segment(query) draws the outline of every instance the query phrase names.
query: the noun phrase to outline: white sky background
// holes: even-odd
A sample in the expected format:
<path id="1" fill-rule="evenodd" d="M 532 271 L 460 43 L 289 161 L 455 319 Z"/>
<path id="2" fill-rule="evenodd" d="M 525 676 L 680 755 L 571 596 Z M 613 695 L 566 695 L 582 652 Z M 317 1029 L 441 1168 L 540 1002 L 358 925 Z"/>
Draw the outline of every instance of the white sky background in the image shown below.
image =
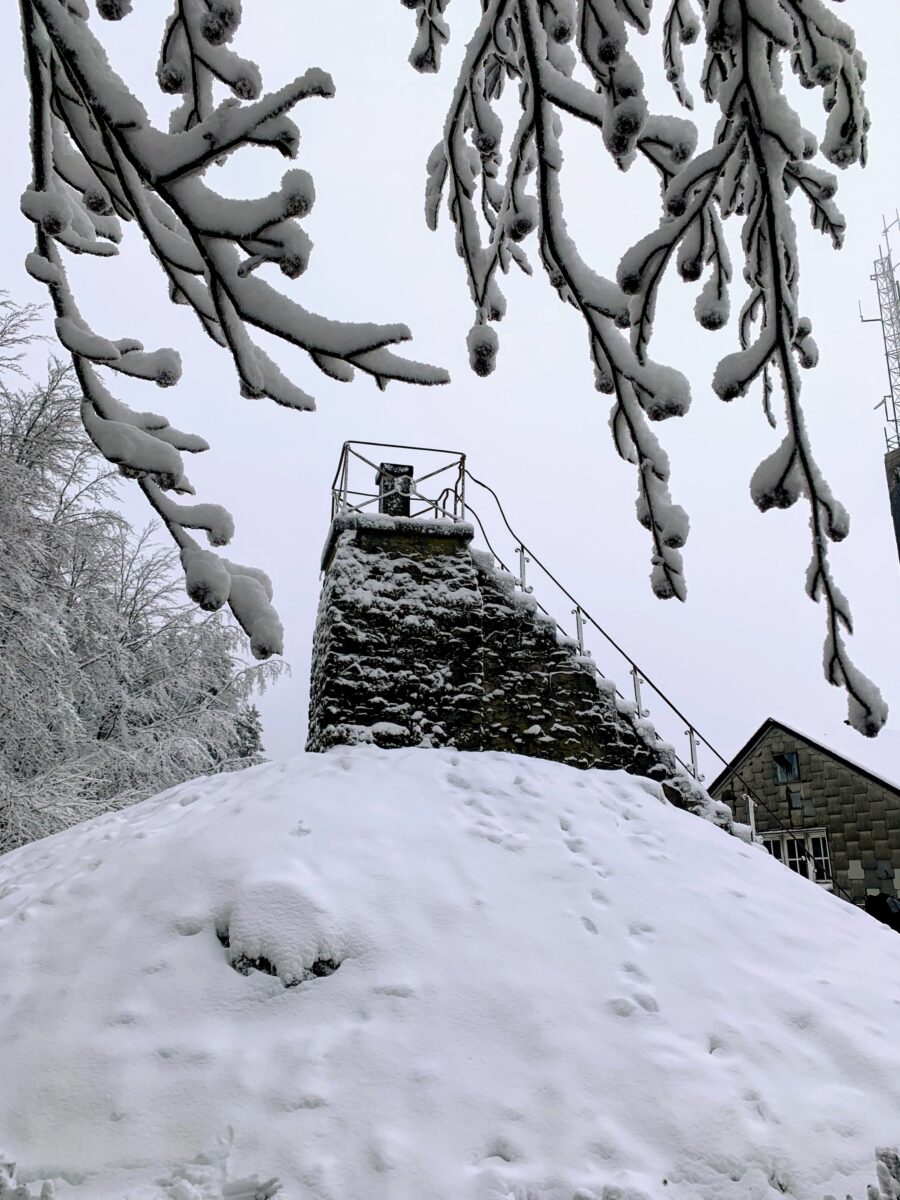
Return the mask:
<path id="1" fill-rule="evenodd" d="M 731 755 L 769 714 L 884 774 L 900 776 L 900 656 L 897 639 L 900 569 L 889 519 L 880 415 L 872 410 L 888 387 L 878 326 L 859 324 L 858 300 L 870 316 L 877 311 L 871 271 L 883 214 L 900 203 L 897 133 L 900 7 L 891 0 L 848 0 L 839 13 L 853 25 L 869 64 L 868 100 L 873 116 L 869 167 L 840 174 L 838 199 L 850 227 L 840 253 L 809 227 L 808 209 L 794 202 L 803 253 L 800 297 L 822 351 L 819 368 L 803 375 L 806 415 L 820 466 L 853 517 L 849 540 L 831 551 L 836 578 L 850 598 L 858 632 L 849 645 L 857 664 L 879 684 L 893 710 L 888 729 L 873 743 L 845 726 L 845 696 L 825 683 L 820 669 L 825 610 L 806 599 L 803 584 L 810 553 L 806 506 L 760 515 L 748 496 L 751 472 L 784 436 L 766 425 L 758 392 L 726 406 L 709 385 L 717 359 L 736 347 L 734 324 L 718 335 L 701 330 L 692 317 L 696 286 L 671 279 L 660 302 L 651 355 L 686 372 L 695 397 L 690 414 L 655 427 L 672 460 L 672 495 L 692 516 L 686 559 L 688 603 L 655 600 L 648 584 L 650 540 L 634 519 L 635 473 L 615 455 L 607 423 L 611 399 L 595 392 L 582 319 L 559 302 L 543 275 L 506 277 L 509 313 L 500 326 L 499 369 L 485 382 L 468 371 L 464 341 L 472 309 L 445 212 L 437 235 L 424 229 L 424 160 L 439 137 L 457 67 L 478 5 L 458 0 L 447 9 L 453 32 L 440 75 L 421 77 L 407 65 L 414 20 L 396 0 L 247 0 L 234 49 L 258 62 L 269 90 L 314 64 L 332 72 L 337 98 L 305 101 L 293 112 L 302 133 L 298 164 L 313 173 L 318 203 L 304 225 L 316 244 L 308 272 L 293 284 L 269 272 L 306 306 L 339 319 L 407 321 L 415 336 L 408 353 L 449 367 L 454 381 L 443 389 L 416 389 L 393 383 L 384 395 L 365 376 L 346 386 L 323 377 L 300 352 L 277 352 L 294 380 L 317 397 L 318 413 L 303 414 L 240 398 L 230 358 L 205 337 L 187 310 L 169 305 L 162 275 L 131 228 L 118 261 L 76 261 L 71 274 L 82 310 L 99 334 L 179 347 L 186 367 L 180 387 L 165 392 L 116 375 L 114 384 L 122 398 L 207 438 L 212 450 L 187 463 L 199 499 L 221 502 L 234 513 L 238 534 L 227 556 L 268 570 L 287 633 L 286 656 L 294 671 L 261 699 L 267 750 L 278 757 L 303 749 L 310 649 L 318 592 L 319 557 L 328 527 L 330 484 L 342 442 L 349 438 L 465 449 L 473 472 L 496 487 L 515 528 L 712 742 Z M 614 171 L 596 135 L 569 122 L 565 127 L 563 184 L 568 223 L 587 262 L 611 277 L 623 250 L 658 223 L 658 187 L 650 168 L 638 162 L 626 176 Z M 27 110 L 16 6 L 7 3 L 0 18 L 0 61 L 5 79 L 4 169 L 0 182 L 2 286 L 18 301 L 47 299 L 21 266 L 33 238 L 17 202 L 28 181 Z M 168 107 L 153 78 L 167 2 L 156 0 L 117 25 L 94 20 L 115 64 L 161 125 Z M 286 163 L 272 151 L 251 150 L 210 173 L 212 185 L 233 196 L 256 196 L 276 187 Z M 652 111 L 677 111 L 662 71 L 658 29 L 641 51 Z M 601 669 L 630 684 L 597 637 L 590 641 Z M 566 625 L 569 610 L 533 576 L 536 592 Z M 820 134 L 825 114 L 803 95 L 806 126 Z M 144 505 L 123 486 L 130 519 L 144 523 Z M 659 719 L 660 728 L 686 751 L 686 739 Z M 697 47 L 686 56 L 695 74 L 701 61 Z M 533 236 L 525 245 L 537 265 Z"/>

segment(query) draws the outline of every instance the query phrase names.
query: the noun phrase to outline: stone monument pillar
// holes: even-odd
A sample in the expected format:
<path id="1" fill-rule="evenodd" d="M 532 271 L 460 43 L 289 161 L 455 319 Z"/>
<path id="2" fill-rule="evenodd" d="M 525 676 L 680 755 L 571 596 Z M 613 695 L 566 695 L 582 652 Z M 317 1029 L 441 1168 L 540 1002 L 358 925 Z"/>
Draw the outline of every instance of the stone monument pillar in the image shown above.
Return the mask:
<path id="1" fill-rule="evenodd" d="M 558 628 L 507 572 L 497 568 L 492 555 L 472 549 L 473 527 L 463 521 L 416 519 L 394 512 L 410 496 L 390 487 L 381 502 L 391 509 L 375 514 L 348 511 L 334 518 L 321 562 L 324 575 L 314 641 L 307 750 L 320 751 L 342 744 L 373 743 L 380 746 L 456 747 L 461 750 L 506 751 L 558 761 L 582 768 L 620 769 L 658 781 L 672 802 L 729 824 L 730 811 L 710 799 L 635 709 Z M 411 478 L 411 470 L 383 463 L 378 481 Z"/>

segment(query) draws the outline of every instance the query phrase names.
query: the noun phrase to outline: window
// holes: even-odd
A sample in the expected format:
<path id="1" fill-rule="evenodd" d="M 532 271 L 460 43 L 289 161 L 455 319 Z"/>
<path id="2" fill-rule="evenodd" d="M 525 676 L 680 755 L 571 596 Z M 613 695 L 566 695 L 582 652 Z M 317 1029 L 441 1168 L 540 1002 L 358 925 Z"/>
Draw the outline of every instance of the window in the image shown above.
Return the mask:
<path id="1" fill-rule="evenodd" d="M 773 755 L 776 782 L 780 784 L 790 784 L 799 783 L 800 779 L 798 752 L 793 751 Z"/>
<path id="2" fill-rule="evenodd" d="M 772 856 L 797 873 L 812 878 L 823 886 L 830 889 L 832 885 L 831 865 L 826 832 L 820 829 L 812 831 L 803 831 L 795 830 L 788 833 L 766 833 L 762 835 L 764 846 Z"/>
<path id="3" fill-rule="evenodd" d="M 808 842 L 813 861 L 816 882 L 824 883 L 831 880 L 831 870 L 827 839 L 824 834 L 809 835 Z"/>
<path id="4" fill-rule="evenodd" d="M 796 837 L 785 837 L 785 862 L 789 869 L 802 874 L 807 874 L 806 848 L 804 839 Z"/>

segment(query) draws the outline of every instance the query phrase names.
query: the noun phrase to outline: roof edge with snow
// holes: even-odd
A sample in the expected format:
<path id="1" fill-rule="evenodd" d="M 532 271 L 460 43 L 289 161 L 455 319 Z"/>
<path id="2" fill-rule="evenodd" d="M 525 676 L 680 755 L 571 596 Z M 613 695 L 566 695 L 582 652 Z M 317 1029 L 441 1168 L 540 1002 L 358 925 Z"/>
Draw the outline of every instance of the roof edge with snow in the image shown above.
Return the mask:
<path id="1" fill-rule="evenodd" d="M 823 754 L 834 761 L 859 774 L 900 798 L 900 786 L 880 776 L 858 763 L 841 755 L 805 734 L 774 718 L 768 717 L 707 788 L 711 795 L 732 776 L 736 774 L 747 759 L 772 730 L 777 729 L 804 742 L 810 747 Z"/>

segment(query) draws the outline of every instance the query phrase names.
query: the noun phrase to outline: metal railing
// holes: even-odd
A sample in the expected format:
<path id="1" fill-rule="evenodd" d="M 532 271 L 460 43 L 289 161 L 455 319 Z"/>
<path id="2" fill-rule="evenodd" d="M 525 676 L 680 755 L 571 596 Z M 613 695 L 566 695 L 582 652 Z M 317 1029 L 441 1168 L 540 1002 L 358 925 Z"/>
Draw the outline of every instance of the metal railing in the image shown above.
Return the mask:
<path id="1" fill-rule="evenodd" d="M 683 757 L 672 744 L 672 749 L 681 765 L 701 784 L 706 778 L 700 771 L 698 751 L 700 745 L 705 745 L 723 764 L 727 765 L 691 722 L 640 666 L 561 582 L 558 578 L 511 526 L 499 497 L 494 489 L 467 470 L 469 480 L 488 494 L 493 500 L 503 526 L 515 543 L 515 552 L 518 560 L 517 583 L 523 592 L 530 595 L 533 590 L 527 581 L 527 565 L 534 565 L 551 585 L 574 607 L 571 612 L 575 619 L 574 636 L 556 622 L 560 633 L 577 644 L 580 656 L 591 660 L 595 671 L 602 679 L 607 677 L 593 661 L 592 651 L 585 644 L 585 627 L 590 627 L 603 638 L 607 646 L 618 656 L 631 679 L 636 717 L 643 720 L 650 717 L 650 710 L 645 707 L 645 687 L 655 694 L 669 717 L 674 717 L 684 737 L 688 739 L 687 752 Z M 486 541 L 485 527 L 469 503 L 469 512 L 475 515 Z M 494 556 L 505 570 L 510 570 L 492 547 Z M 544 604 L 538 604 L 542 611 L 550 615 Z M 617 687 L 617 695 L 624 699 Z"/>
<path id="2" fill-rule="evenodd" d="M 527 581 L 526 565 L 534 564 L 560 593 L 576 607 L 571 610 L 577 625 L 574 639 L 556 622 L 559 632 L 577 643 L 580 654 L 591 658 L 591 651 L 585 648 L 584 632 L 586 624 L 594 629 L 619 656 L 632 680 L 636 716 L 643 719 L 651 716 L 650 710 L 643 707 L 645 685 L 660 702 L 664 722 L 671 728 L 674 721 L 688 740 L 687 763 L 672 745 L 678 763 L 701 784 L 706 780 L 699 768 L 699 750 L 702 746 L 721 767 L 729 768 L 730 762 L 698 729 L 638 664 L 559 580 L 512 527 L 496 491 L 466 469 L 466 475 L 470 482 L 485 491 L 493 499 L 504 528 L 513 540 L 518 563 L 517 582 L 523 593 L 531 594 L 533 590 Z M 794 838 L 797 832 L 786 827 L 776 813 L 739 772 L 735 770 L 731 777 L 740 787 L 747 806 L 754 839 L 756 835 L 754 808 L 764 810 L 770 819 L 770 827 L 763 832 L 781 833 Z M 483 521 L 469 500 L 468 511 L 474 517 L 491 552 L 504 570 L 510 571 L 488 539 Z M 807 875 L 812 881 L 816 880 L 814 860 L 805 848 L 799 851 L 799 856 L 805 862 Z M 852 903 L 852 897 L 832 878 L 833 891 Z M 659 731 L 659 708 L 654 714 L 654 724 L 659 742 L 665 741 Z M 542 603 L 536 602 L 545 614 L 550 615 Z M 595 669 L 600 678 L 606 678 L 595 664 Z M 617 687 L 616 694 L 622 696 Z"/>
<path id="3" fill-rule="evenodd" d="M 455 521 L 474 520 L 487 547 L 500 568 L 512 576 L 521 592 L 531 597 L 537 608 L 553 621 L 561 635 L 577 645 L 579 655 L 590 662 L 596 675 L 607 680 L 584 641 L 587 626 L 598 634 L 621 661 L 631 679 L 636 717 L 644 721 L 651 716 L 650 710 L 644 707 L 645 687 L 658 701 L 653 723 L 658 741 L 669 746 L 683 769 L 701 785 L 706 777 L 700 770 L 699 755 L 702 748 L 722 767 L 730 767 L 729 760 L 708 740 L 640 666 L 575 597 L 511 526 L 496 490 L 472 474 L 462 452 L 405 445 L 395 445 L 356 441 L 344 443 L 332 486 L 332 518 L 345 513 L 375 511 L 389 493 L 382 486 L 373 491 L 355 487 L 354 464 L 361 463 L 380 477 L 383 464 L 371 460 L 355 448 L 363 446 L 379 450 L 401 450 L 451 459 L 422 474 L 408 476 L 402 492 L 423 506 L 408 516 Z M 513 542 L 516 567 L 511 569 L 490 539 L 484 520 L 471 503 L 471 492 L 466 493 L 466 480 L 486 493 L 493 501 L 502 525 Z M 570 611 L 576 620 L 574 636 L 562 627 L 546 606 L 534 597 L 527 570 L 532 564 L 573 607 Z M 777 813 L 766 803 L 737 770 L 731 774 L 748 805 L 751 824 L 755 826 L 753 809 L 763 809 L 770 818 L 771 828 L 764 831 L 794 836 L 796 832 L 783 825 Z M 688 741 L 684 756 L 659 731 L 660 715 L 669 732 L 679 732 Z M 421 484 L 434 480 L 452 471 L 451 479 L 438 494 L 429 497 L 420 490 Z M 814 861 L 804 849 L 799 856 L 806 860 L 808 877 L 815 879 Z M 852 898 L 832 879 L 833 889 L 852 902 Z M 615 694 L 624 699 L 618 687 Z"/>
<path id="4" fill-rule="evenodd" d="M 465 521 L 466 505 L 465 496 L 466 460 L 463 452 L 406 445 L 393 445 L 362 441 L 349 441 L 344 443 L 331 488 L 331 518 L 348 513 L 378 512 L 386 497 L 393 491 L 420 503 L 423 507 L 408 513 L 410 518 L 429 516 L 454 521 Z M 374 462 L 358 449 L 365 446 L 374 450 L 409 451 L 430 456 L 429 466 L 436 461 L 438 465 L 417 476 L 396 476 L 391 487 L 379 486 L 383 464 Z M 443 476 L 445 484 L 448 472 L 451 480 L 436 496 L 429 497 L 420 492 L 420 485 Z M 357 487 L 362 471 L 358 463 L 376 472 L 376 487 L 374 491 Z"/>

